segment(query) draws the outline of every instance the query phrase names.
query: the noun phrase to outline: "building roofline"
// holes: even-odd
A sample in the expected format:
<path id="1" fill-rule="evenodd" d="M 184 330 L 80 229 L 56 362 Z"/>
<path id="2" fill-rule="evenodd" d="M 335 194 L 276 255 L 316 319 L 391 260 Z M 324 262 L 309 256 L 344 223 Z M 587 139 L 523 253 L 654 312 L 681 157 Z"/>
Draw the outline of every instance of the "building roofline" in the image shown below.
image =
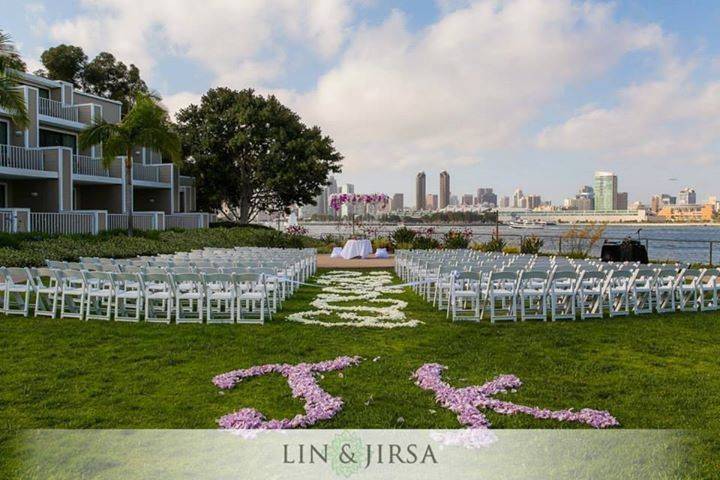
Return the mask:
<path id="1" fill-rule="evenodd" d="M 56 80 L 47 79 L 47 78 L 21 71 L 11 69 L 14 74 L 19 77 L 26 80 L 26 81 L 36 83 L 48 87 L 60 88 L 65 84 L 72 85 L 67 82 Z M 90 97 L 95 99 L 112 103 L 122 106 L 122 102 L 112 99 L 107 98 L 84 91 L 73 87 L 73 91 L 75 94 L 79 94 Z"/>

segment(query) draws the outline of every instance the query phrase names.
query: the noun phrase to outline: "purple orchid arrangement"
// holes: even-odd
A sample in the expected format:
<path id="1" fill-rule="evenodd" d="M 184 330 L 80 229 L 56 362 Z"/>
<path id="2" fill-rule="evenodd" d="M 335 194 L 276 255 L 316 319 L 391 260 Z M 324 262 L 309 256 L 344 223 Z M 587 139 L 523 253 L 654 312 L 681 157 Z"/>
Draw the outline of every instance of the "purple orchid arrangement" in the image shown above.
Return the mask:
<path id="1" fill-rule="evenodd" d="M 491 424 L 484 414 L 479 411 L 478 407 L 491 410 L 504 415 L 526 414 L 538 419 L 552 419 L 560 421 L 584 423 L 596 428 L 605 428 L 619 425 L 619 423 L 609 412 L 590 409 L 583 409 L 576 413 L 569 409 L 556 411 L 520 405 L 491 398 L 496 394 L 514 390 L 520 387 L 522 383 L 519 378 L 513 375 L 502 375 L 482 385 L 476 385 L 463 388 L 454 388 L 441 379 L 442 371 L 447 368 L 441 364 L 429 363 L 422 366 L 414 373 L 413 378 L 421 389 L 435 391 L 435 399 L 437 403 L 457 414 L 458 421 L 472 429 L 488 429 Z"/>
<path id="2" fill-rule="evenodd" d="M 300 236 L 307 235 L 308 231 L 305 227 L 298 225 L 291 225 L 286 228 L 286 233 L 293 236 Z"/>
<path id="3" fill-rule="evenodd" d="M 245 408 L 221 417 L 218 421 L 220 427 L 226 429 L 280 429 L 305 428 L 323 420 L 327 420 L 335 416 L 342 409 L 343 403 L 341 397 L 334 397 L 325 391 L 317 384 L 315 376 L 321 373 L 340 370 L 360 364 L 361 358 L 357 356 L 353 357 L 342 356 L 332 360 L 316 363 L 301 363 L 296 365 L 286 364 L 267 364 L 229 372 L 215 376 L 212 381 L 218 388 L 226 390 L 233 388 L 244 379 L 274 373 L 278 373 L 286 377 L 292 392 L 293 397 L 305 399 L 305 414 L 299 414 L 290 419 L 273 419 L 267 420 L 263 414 L 254 408 Z"/>
<path id="4" fill-rule="evenodd" d="M 390 200 L 388 195 L 381 193 L 365 194 L 343 193 L 336 194 L 332 194 L 329 199 L 330 206 L 336 211 L 339 211 L 344 204 L 364 204 L 387 205 Z"/>

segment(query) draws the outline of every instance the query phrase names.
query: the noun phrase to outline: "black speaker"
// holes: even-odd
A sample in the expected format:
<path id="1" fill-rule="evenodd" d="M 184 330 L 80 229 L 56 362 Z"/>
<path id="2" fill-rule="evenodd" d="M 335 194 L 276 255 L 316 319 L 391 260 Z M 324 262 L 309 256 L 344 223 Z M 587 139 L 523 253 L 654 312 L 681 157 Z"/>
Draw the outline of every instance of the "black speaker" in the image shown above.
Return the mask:
<path id="1" fill-rule="evenodd" d="M 639 262 L 646 265 L 649 261 L 646 247 L 637 240 L 627 238 L 621 242 L 609 241 L 605 241 L 601 250 L 601 260 L 605 262 L 616 261 L 614 262 L 622 261 Z"/>

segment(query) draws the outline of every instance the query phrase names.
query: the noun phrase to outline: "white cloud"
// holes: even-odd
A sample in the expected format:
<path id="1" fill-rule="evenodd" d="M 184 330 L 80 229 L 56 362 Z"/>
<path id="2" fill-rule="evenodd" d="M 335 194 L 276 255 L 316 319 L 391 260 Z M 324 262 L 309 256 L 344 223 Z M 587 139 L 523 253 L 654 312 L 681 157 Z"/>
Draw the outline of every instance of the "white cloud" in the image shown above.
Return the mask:
<path id="1" fill-rule="evenodd" d="M 272 78 L 282 70 L 276 66 L 286 55 L 282 48 L 295 49 L 306 48 L 324 59 L 336 53 L 344 41 L 352 14 L 351 4 L 343 0 L 319 0 L 308 3 L 300 0 L 207 0 L 203 1 L 187 0 L 84 0 L 85 13 L 73 18 L 52 24 L 49 30 L 53 39 L 80 45 L 91 53 L 107 49 L 123 60 L 135 63 L 145 72 L 154 68 L 158 55 L 171 53 L 189 58 L 206 67 L 220 78 L 231 78 L 239 70 L 245 71 L 237 78 L 241 81 L 261 82 Z"/>
<path id="2" fill-rule="evenodd" d="M 395 12 L 380 26 L 367 26 L 358 30 L 337 65 L 319 79 L 315 89 L 304 94 L 280 93 L 281 97 L 296 107 L 306 120 L 320 125 L 331 134 L 346 157 L 345 166 L 351 172 L 375 166 L 404 168 L 408 166 L 466 164 L 469 158 L 482 158 L 487 151 L 512 150 L 526 143 L 523 128 L 552 100 L 558 98 L 569 85 L 603 74 L 628 53 L 646 49 L 663 49 L 666 41 L 659 27 L 617 21 L 609 4 L 574 3 L 568 0 L 516 0 L 503 2 L 479 1 L 466 8 L 457 8 L 423 30 L 412 33 L 402 12 Z"/>
<path id="3" fill-rule="evenodd" d="M 179 110 L 188 106 L 191 104 L 199 104 L 202 96 L 202 94 L 191 92 L 180 92 L 162 97 L 162 103 L 173 119 Z"/>
<path id="4" fill-rule="evenodd" d="M 617 106 L 610 108 L 587 108 L 563 123 L 545 128 L 537 138 L 538 147 L 546 149 L 585 152 L 606 160 L 636 160 L 651 159 L 656 165 L 661 161 L 703 163 L 718 159 L 717 142 L 720 138 L 720 82 L 716 81 L 698 84 L 693 81 L 694 65 L 671 60 L 664 67 L 659 78 L 629 86 L 619 92 Z"/>

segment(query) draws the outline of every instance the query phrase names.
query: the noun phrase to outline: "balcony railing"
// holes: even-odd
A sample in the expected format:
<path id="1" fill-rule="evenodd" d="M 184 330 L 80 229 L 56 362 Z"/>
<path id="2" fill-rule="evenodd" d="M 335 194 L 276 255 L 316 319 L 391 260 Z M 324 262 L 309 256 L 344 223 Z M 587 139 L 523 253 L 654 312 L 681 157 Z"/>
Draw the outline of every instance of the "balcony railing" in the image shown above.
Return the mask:
<path id="1" fill-rule="evenodd" d="M 109 177 L 111 176 L 109 169 L 103 166 L 103 162 L 101 158 L 97 158 L 83 155 L 73 155 L 73 174 Z"/>
<path id="2" fill-rule="evenodd" d="M 146 165 L 138 163 L 133 163 L 133 180 L 149 181 L 154 182 L 160 182 L 160 175 L 159 166 L 155 165 Z"/>
<path id="3" fill-rule="evenodd" d="M 5 167 L 32 170 L 44 170 L 43 151 L 36 149 L 29 149 L 7 145 L 0 145 L 0 167 Z"/>
<path id="4" fill-rule="evenodd" d="M 137 230 L 162 230 L 165 228 L 164 221 L 165 216 L 163 212 L 133 212 L 133 228 Z M 128 214 L 108 214 L 107 219 L 107 230 L 115 230 L 119 229 L 124 230 L 128 228 Z"/>
<path id="5" fill-rule="evenodd" d="M 79 121 L 79 110 L 77 106 L 73 106 L 65 105 L 60 102 L 44 98 L 39 98 L 39 113 L 43 115 L 49 116 L 66 120 L 77 122 Z"/>

